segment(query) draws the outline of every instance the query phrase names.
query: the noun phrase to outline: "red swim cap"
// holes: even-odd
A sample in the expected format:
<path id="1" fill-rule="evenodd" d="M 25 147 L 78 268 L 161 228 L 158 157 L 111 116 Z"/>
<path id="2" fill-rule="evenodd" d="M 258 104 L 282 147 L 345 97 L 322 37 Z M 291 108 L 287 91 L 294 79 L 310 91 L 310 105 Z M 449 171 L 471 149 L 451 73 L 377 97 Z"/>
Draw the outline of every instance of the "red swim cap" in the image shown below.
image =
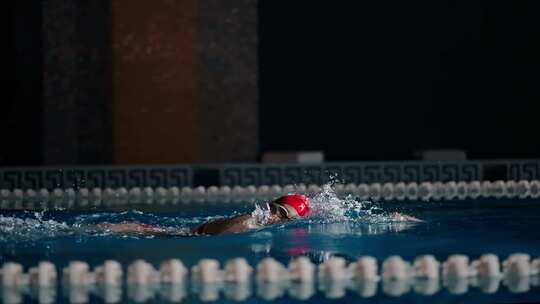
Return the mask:
<path id="1" fill-rule="evenodd" d="M 281 197 L 275 200 L 275 203 L 283 205 L 287 205 L 290 206 L 295 209 L 299 216 L 303 217 L 304 216 L 308 214 L 310 210 L 309 205 L 308 199 L 307 197 L 303 195 L 294 194 L 290 194 Z"/>

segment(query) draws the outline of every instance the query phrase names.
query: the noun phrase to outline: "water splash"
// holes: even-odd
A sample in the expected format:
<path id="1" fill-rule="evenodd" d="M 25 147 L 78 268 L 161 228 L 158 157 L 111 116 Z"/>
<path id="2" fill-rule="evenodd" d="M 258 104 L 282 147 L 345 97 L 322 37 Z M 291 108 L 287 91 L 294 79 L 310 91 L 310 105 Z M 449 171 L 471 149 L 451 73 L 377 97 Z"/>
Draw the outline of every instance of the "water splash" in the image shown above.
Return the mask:
<path id="1" fill-rule="evenodd" d="M 47 220 L 43 219 L 43 213 L 34 212 L 33 217 L 24 217 L 22 218 L 14 216 L 6 216 L 0 215 L 0 242 L 11 241 L 30 240 L 34 240 L 52 237 L 63 236 L 68 235 L 73 233 L 73 230 L 64 222 L 56 221 L 51 219 Z"/>
<path id="2" fill-rule="evenodd" d="M 381 208 L 369 201 L 358 201 L 351 194 L 343 199 L 339 198 L 334 188 L 336 181 L 333 181 L 323 186 L 320 192 L 314 194 L 309 196 L 311 211 L 309 217 L 310 222 L 325 223 L 366 220 L 365 219 L 370 217 L 373 219 L 381 220 L 385 218 L 384 216 L 375 215 L 378 211 L 382 212 Z M 257 203 L 251 214 L 255 222 L 262 226 L 269 222 L 272 216 L 268 202 Z"/>
<path id="3" fill-rule="evenodd" d="M 321 191 L 310 197 L 310 204 L 312 211 L 311 210 L 310 220 L 321 223 L 327 223 L 349 221 L 361 221 L 378 222 L 392 220 L 392 217 L 384 212 L 384 210 L 374 203 L 370 201 L 362 201 L 356 200 L 354 196 L 349 195 L 342 199 L 339 198 L 334 188 L 335 183 L 331 182 L 323 186 Z"/>
<path id="4" fill-rule="evenodd" d="M 254 220 L 254 224 L 260 226 L 265 226 L 270 220 L 272 216 L 268 203 L 264 203 L 262 204 L 257 204 L 255 205 L 255 209 L 251 212 L 251 216 Z"/>

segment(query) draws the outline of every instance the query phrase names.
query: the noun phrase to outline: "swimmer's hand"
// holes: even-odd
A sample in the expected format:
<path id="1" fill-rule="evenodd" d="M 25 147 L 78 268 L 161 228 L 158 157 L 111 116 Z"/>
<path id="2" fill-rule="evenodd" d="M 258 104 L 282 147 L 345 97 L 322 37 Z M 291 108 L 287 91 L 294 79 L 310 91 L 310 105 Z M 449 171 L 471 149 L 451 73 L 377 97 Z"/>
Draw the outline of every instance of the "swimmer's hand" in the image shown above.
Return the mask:
<path id="1" fill-rule="evenodd" d="M 390 214 L 391 219 L 401 222 L 424 222 L 424 221 L 414 217 L 395 212 Z"/>

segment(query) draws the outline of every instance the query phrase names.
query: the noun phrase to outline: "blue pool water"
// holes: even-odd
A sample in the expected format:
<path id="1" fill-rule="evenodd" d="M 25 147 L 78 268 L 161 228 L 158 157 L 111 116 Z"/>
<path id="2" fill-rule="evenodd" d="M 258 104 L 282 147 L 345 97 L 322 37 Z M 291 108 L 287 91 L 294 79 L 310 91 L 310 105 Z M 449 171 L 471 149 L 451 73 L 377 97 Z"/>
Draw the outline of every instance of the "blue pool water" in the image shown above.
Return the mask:
<path id="1" fill-rule="evenodd" d="M 377 203 L 338 199 L 327 191 L 316 196 L 313 204 L 314 212 L 309 218 L 283 225 L 269 227 L 246 233 L 215 236 L 173 237 L 130 235 L 119 235 L 91 230 L 92 225 L 102 222 L 138 221 L 176 229 L 187 229 L 211 219 L 254 211 L 253 203 L 190 204 L 138 206 L 136 211 L 116 211 L 111 209 L 26 211 L 0 211 L 0 264 L 9 261 L 21 263 L 26 269 L 42 260 L 52 261 L 60 269 L 72 260 L 84 260 L 93 267 L 113 258 L 125 265 L 142 258 L 158 267 L 162 260 L 179 257 L 188 268 L 202 258 L 213 258 L 222 262 L 235 257 L 244 257 L 252 266 L 268 255 L 285 264 L 292 258 L 301 255 L 308 255 L 313 262 L 319 263 L 334 255 L 352 261 L 363 254 L 377 257 L 380 263 L 386 257 L 397 254 L 410 261 L 421 254 L 432 254 L 441 262 L 453 253 L 467 254 L 473 260 L 484 253 L 494 253 L 502 259 L 515 252 L 523 252 L 535 257 L 540 256 L 540 202 L 531 200 L 515 200 L 411 202 L 391 202 Z M 488 294 L 471 287 L 463 294 L 455 295 L 442 287 L 434 295 L 426 296 L 410 291 L 398 297 L 388 295 L 380 290 L 368 298 L 362 298 L 349 288 L 339 300 L 354 302 L 359 300 L 376 303 L 427 302 L 461 303 L 525 302 L 540 301 L 540 286 L 532 286 L 528 292 L 513 293 L 501 284 L 496 293 Z M 422 219 L 421 223 L 397 221 L 388 215 L 393 212 L 398 212 Z M 322 292 L 316 292 L 308 299 L 313 302 L 334 301 Z M 305 302 L 285 294 L 274 299 L 275 303 Z M 261 301 L 254 290 L 245 302 L 257 303 Z M 192 303 L 201 301 L 197 296 L 187 295 L 182 303 Z M 101 298 L 92 296 L 91 301 L 101 303 Z M 68 301 L 60 295 L 57 302 Z M 220 301 L 234 302 L 223 297 Z"/>

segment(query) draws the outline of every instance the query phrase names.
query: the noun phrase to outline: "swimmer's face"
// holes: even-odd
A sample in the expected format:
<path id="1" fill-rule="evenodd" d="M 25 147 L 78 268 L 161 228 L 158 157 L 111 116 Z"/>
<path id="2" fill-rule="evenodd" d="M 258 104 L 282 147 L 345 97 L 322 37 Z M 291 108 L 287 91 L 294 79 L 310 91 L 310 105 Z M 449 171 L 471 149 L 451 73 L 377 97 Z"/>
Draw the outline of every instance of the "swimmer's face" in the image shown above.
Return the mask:
<path id="1" fill-rule="evenodd" d="M 295 209 L 287 205 L 283 205 L 275 203 L 270 203 L 270 209 L 271 213 L 276 215 L 282 219 L 286 219 L 289 220 L 297 218 L 301 217 L 297 214 L 297 213 Z"/>

